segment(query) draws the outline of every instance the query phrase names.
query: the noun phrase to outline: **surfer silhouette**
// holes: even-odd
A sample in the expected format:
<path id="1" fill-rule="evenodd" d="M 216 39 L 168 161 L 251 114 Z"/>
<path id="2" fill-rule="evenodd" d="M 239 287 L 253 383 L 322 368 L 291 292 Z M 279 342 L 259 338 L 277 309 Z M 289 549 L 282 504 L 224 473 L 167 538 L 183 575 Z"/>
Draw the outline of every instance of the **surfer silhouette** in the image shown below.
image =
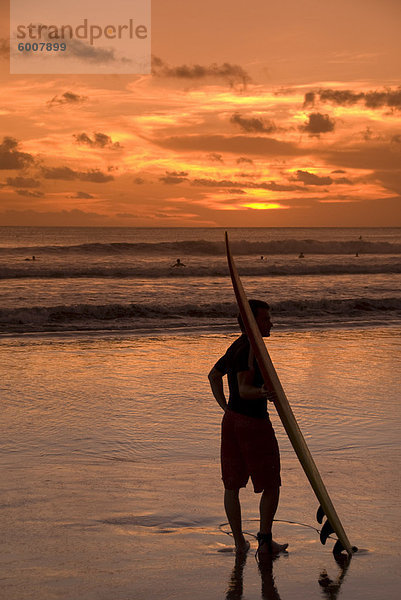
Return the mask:
<path id="1" fill-rule="evenodd" d="M 184 267 L 187 266 L 183 263 L 181 261 L 178 257 L 175 264 L 174 262 L 174 264 L 170 266 L 173 267 Z"/>
<path id="2" fill-rule="evenodd" d="M 259 543 L 258 556 L 277 554 L 287 548 L 288 544 L 279 544 L 272 540 L 272 524 L 278 504 L 281 481 L 280 476 L 280 459 L 277 441 L 267 411 L 267 401 L 273 399 L 273 392 L 267 390 L 243 326 L 242 319 L 237 317 L 243 333 L 228 349 L 211 370 L 208 376 L 212 392 L 219 406 L 224 410 L 221 439 L 221 465 L 224 488 L 224 505 L 234 539 L 237 553 L 246 553 L 250 546 L 242 531 L 241 508 L 239 498 L 239 489 L 246 486 L 250 476 L 256 493 L 262 493 L 259 506 L 260 514 L 260 530 L 257 537 Z M 272 325 L 268 303 L 258 300 L 250 300 L 249 304 L 254 315 L 262 336 L 269 336 Z M 227 374 L 230 395 L 228 404 L 224 393 L 223 378 Z"/>

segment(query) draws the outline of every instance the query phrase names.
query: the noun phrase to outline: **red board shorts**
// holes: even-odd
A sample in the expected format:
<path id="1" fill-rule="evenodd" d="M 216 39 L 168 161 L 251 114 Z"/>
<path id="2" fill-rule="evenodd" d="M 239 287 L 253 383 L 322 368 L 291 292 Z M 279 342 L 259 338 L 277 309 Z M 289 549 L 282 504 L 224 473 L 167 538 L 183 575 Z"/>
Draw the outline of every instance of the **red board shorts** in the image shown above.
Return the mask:
<path id="1" fill-rule="evenodd" d="M 222 478 L 225 489 L 232 490 L 246 487 L 249 477 L 251 477 L 255 493 L 259 493 L 266 489 L 277 487 L 281 485 L 279 448 L 272 425 L 268 417 L 263 419 L 246 416 L 226 409 L 222 422 L 221 447 L 221 460 Z"/>

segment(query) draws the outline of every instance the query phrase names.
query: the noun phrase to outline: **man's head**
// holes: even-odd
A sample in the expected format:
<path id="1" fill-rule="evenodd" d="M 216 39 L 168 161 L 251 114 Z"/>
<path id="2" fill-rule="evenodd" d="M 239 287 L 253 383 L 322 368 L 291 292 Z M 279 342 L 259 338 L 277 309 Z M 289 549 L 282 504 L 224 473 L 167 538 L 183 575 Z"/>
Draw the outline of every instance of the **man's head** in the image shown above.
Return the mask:
<path id="1" fill-rule="evenodd" d="M 250 307 L 253 314 L 257 323 L 262 336 L 265 337 L 270 337 L 270 331 L 273 325 L 270 319 L 270 307 L 265 301 L 251 299 L 249 302 Z M 241 316 L 242 315 L 238 315 L 238 322 L 243 333 L 245 330 Z"/>

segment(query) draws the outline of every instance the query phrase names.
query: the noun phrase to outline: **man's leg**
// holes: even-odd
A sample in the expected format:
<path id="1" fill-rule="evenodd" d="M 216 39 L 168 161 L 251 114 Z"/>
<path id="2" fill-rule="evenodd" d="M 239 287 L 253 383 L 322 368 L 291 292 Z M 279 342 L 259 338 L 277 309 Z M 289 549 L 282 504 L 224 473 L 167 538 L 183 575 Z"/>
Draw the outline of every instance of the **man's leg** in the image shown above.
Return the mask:
<path id="1" fill-rule="evenodd" d="M 231 490 L 225 489 L 224 498 L 224 505 L 227 516 L 232 532 L 237 552 L 247 552 L 250 546 L 248 541 L 245 540 L 242 530 L 241 508 L 239 498 L 239 489 Z"/>
<path id="2" fill-rule="evenodd" d="M 263 534 L 271 535 L 274 516 L 277 509 L 279 497 L 279 487 L 275 487 L 273 488 L 268 488 L 263 491 L 260 502 L 260 533 Z M 283 551 L 287 548 L 288 544 L 279 544 L 272 540 L 271 543 L 271 550 L 273 554 Z M 262 544 L 259 549 L 259 553 L 270 553 L 269 544 Z"/>
<path id="3" fill-rule="evenodd" d="M 260 532 L 264 534 L 271 533 L 273 520 L 277 509 L 279 497 L 279 487 L 269 489 L 265 489 L 262 494 L 259 507 L 260 513 Z"/>

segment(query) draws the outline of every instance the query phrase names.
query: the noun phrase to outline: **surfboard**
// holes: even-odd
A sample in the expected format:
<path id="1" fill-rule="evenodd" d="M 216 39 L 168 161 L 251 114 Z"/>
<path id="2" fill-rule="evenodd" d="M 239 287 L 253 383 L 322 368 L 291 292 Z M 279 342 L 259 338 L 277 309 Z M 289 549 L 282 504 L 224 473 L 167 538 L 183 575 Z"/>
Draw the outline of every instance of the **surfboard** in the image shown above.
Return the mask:
<path id="1" fill-rule="evenodd" d="M 351 545 L 338 516 L 312 456 L 300 429 L 275 369 L 268 352 L 250 307 L 231 252 L 227 231 L 225 239 L 228 264 L 234 291 L 245 329 L 267 388 L 273 390 L 275 394 L 275 406 L 282 423 L 305 473 L 320 504 L 317 514 L 317 519 L 321 524 L 325 515 L 327 519 L 320 533 L 320 539 L 323 545 L 331 533 L 335 533 L 338 539 L 333 549 L 333 554 L 338 554 L 345 550 L 350 556 L 357 551 L 356 547 Z"/>

